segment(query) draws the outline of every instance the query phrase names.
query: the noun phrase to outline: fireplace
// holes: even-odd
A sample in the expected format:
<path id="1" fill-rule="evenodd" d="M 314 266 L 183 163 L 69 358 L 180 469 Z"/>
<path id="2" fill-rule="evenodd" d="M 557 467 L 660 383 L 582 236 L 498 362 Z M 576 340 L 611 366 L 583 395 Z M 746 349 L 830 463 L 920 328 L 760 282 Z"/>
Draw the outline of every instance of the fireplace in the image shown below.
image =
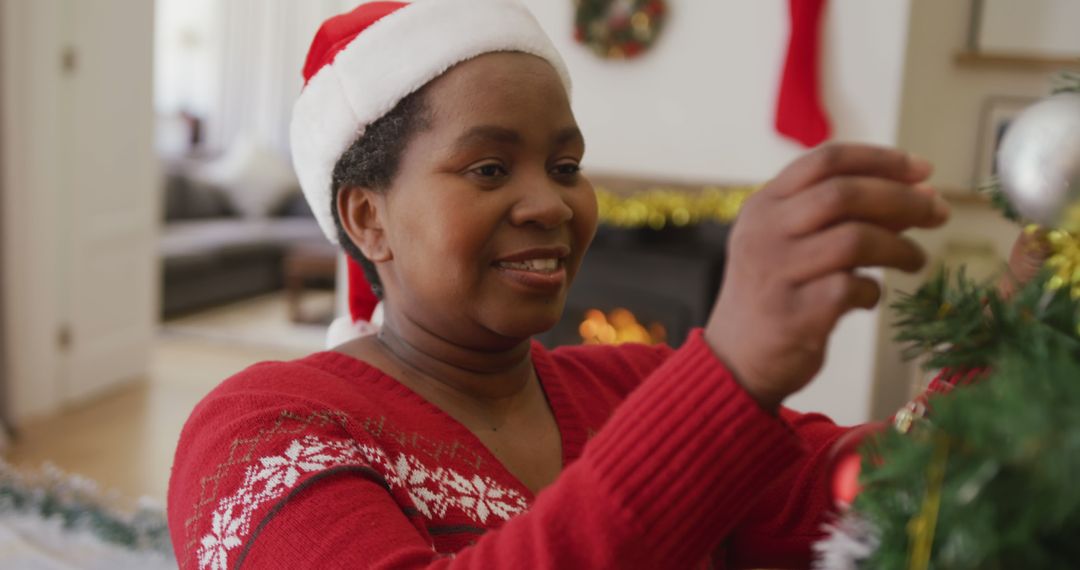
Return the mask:
<path id="1" fill-rule="evenodd" d="M 632 311 L 623 307 L 618 307 L 607 313 L 597 309 L 590 309 L 585 311 L 583 319 L 578 327 L 581 342 L 585 344 L 620 344 L 629 342 L 652 345 L 665 343 L 667 339 L 667 331 L 665 326 L 657 321 L 642 323 Z"/>
<path id="2" fill-rule="evenodd" d="M 646 342 L 659 340 L 674 346 L 682 345 L 692 328 L 704 325 L 711 310 L 722 279 L 728 225 L 706 222 L 694 226 L 666 228 L 662 230 L 601 227 L 569 293 L 563 318 L 557 326 L 539 338 L 548 347 L 581 344 L 587 341 L 583 336 L 593 336 L 592 342 L 631 340 L 637 333 L 627 319 L 628 314 L 650 335 Z M 628 329 L 620 338 L 610 332 L 589 335 L 602 327 L 601 315 L 608 326 Z M 586 328 L 589 322 L 597 323 L 593 328 Z"/>

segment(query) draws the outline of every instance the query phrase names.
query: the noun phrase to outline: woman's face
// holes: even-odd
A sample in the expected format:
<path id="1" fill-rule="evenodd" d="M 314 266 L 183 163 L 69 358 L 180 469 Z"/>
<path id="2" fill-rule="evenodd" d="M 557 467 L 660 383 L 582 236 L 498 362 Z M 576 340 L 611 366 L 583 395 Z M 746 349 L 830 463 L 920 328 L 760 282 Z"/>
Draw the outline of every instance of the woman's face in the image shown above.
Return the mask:
<path id="1" fill-rule="evenodd" d="M 486 54 L 458 65 L 428 86 L 426 96 L 431 115 L 428 127 L 416 134 L 402 156 L 398 174 L 388 192 L 375 197 L 390 259 L 378 264 L 390 310 L 405 315 L 431 333 L 465 346 L 486 347 L 520 340 L 553 327 L 560 320 L 568 289 L 597 228 L 597 205 L 592 186 L 579 172 L 585 146 L 563 86 L 553 66 L 538 57 L 517 53 Z"/>

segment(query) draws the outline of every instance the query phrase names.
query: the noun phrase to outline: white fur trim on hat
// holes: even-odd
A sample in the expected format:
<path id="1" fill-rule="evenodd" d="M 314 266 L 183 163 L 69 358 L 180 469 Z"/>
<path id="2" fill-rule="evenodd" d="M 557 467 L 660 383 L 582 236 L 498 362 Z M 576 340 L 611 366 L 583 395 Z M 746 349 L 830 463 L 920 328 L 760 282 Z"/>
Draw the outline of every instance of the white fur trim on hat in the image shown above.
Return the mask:
<path id="1" fill-rule="evenodd" d="M 291 144 L 294 163 L 303 191 L 322 230 L 331 242 L 338 243 L 332 212 L 332 171 L 339 158 L 370 124 L 387 113 L 403 98 L 419 89 L 456 64 L 486 53 L 506 51 L 524 52 L 546 59 L 558 72 L 568 93 L 572 86 L 563 59 L 529 10 L 518 0 L 418 0 L 372 24 L 311 78 L 294 106 L 291 128 Z"/>
<path id="2" fill-rule="evenodd" d="M 383 303 L 380 302 L 376 307 L 370 321 L 361 320 L 353 321 L 351 317 L 346 315 L 335 318 L 328 328 L 326 342 L 327 351 L 352 340 L 377 333 L 382 326 L 383 318 Z"/>

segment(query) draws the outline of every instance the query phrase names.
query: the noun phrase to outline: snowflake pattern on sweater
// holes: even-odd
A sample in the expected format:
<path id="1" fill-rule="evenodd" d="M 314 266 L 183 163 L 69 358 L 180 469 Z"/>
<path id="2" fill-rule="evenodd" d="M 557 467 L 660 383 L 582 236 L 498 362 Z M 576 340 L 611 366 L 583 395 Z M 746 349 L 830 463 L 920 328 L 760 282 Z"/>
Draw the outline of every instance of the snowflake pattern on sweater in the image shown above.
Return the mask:
<path id="1" fill-rule="evenodd" d="M 412 454 L 400 453 L 391 458 L 380 448 L 351 441 L 330 441 L 311 435 L 289 441 L 282 452 L 258 458 L 245 467 L 242 483 L 233 493 L 222 498 L 213 512 L 209 531 L 200 539 L 197 557 L 199 569 L 226 570 L 252 532 L 251 525 L 255 515 L 263 506 L 280 499 L 295 488 L 302 477 L 342 466 L 363 464 L 380 472 L 389 486 L 406 492 L 422 515 L 428 519 L 443 519 L 454 509 L 482 526 L 494 517 L 506 521 L 527 509 L 525 498 L 515 490 L 504 488 L 491 479 L 478 474 L 464 475 L 452 469 L 442 467 L 430 468 Z"/>

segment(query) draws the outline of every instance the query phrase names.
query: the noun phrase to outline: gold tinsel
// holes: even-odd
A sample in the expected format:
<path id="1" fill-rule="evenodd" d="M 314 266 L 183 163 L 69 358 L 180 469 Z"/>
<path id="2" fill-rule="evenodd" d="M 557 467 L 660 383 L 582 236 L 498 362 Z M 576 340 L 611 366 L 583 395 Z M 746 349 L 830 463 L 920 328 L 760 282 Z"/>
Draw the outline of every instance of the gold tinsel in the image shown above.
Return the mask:
<path id="1" fill-rule="evenodd" d="M 666 189 L 653 189 L 624 197 L 599 187 L 596 192 L 599 208 L 599 221 L 607 225 L 623 228 L 648 228 L 659 230 L 669 227 L 684 227 L 708 221 L 723 223 L 731 222 L 737 215 L 746 199 L 760 187 L 754 186 L 725 188 L 709 187 L 697 192 Z"/>
<path id="2" fill-rule="evenodd" d="M 1045 264 L 1054 272 L 1047 285 L 1049 289 L 1054 290 L 1068 289 L 1073 299 L 1080 300 L 1080 235 L 1063 230 L 1053 230 L 1048 232 L 1047 239 L 1051 247 L 1052 254 Z"/>
<path id="3" fill-rule="evenodd" d="M 949 451 L 949 439 L 944 435 L 937 435 L 935 439 L 932 460 L 927 469 L 927 488 L 919 512 L 910 520 L 907 528 L 909 540 L 908 570 L 925 570 L 929 568 L 933 543 L 940 510 L 942 491 Z"/>

